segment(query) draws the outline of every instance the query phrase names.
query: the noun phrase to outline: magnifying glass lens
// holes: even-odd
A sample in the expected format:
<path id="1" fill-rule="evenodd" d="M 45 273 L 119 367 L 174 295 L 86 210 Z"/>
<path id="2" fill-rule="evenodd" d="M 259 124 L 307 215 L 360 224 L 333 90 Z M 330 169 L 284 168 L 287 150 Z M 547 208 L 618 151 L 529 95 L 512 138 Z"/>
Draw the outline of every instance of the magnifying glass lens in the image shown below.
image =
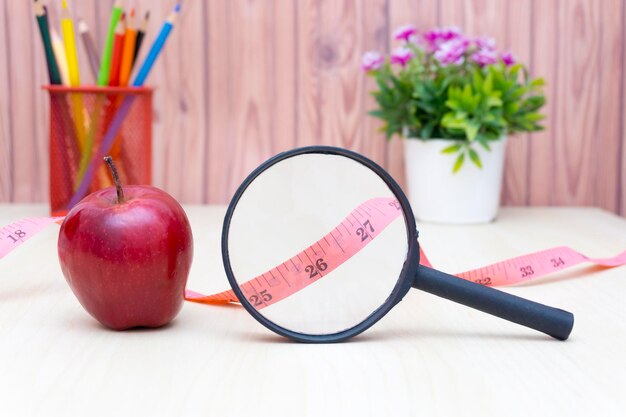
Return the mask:
<path id="1" fill-rule="evenodd" d="M 274 324 L 290 331 L 308 335 L 326 335 L 341 332 L 362 323 L 387 301 L 398 284 L 408 251 L 408 237 L 406 224 L 395 195 L 383 180 L 373 170 L 350 158 L 331 154 L 312 153 L 296 155 L 279 161 L 259 174 L 247 187 L 234 206 L 227 237 L 228 257 L 233 277 L 246 300 L 260 315 Z"/>

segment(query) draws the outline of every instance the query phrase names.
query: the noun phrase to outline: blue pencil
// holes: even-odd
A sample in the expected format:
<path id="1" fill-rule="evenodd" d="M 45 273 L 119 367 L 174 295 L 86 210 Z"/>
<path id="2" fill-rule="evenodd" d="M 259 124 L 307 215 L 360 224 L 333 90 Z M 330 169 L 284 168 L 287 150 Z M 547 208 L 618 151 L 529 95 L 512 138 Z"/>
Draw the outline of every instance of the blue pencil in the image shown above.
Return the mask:
<path id="1" fill-rule="evenodd" d="M 180 10 L 180 4 L 176 4 L 174 10 L 166 20 L 161 30 L 153 44 L 148 54 L 138 72 L 133 83 L 133 86 L 138 87 L 142 86 L 152 67 L 173 27 L 176 16 Z"/>

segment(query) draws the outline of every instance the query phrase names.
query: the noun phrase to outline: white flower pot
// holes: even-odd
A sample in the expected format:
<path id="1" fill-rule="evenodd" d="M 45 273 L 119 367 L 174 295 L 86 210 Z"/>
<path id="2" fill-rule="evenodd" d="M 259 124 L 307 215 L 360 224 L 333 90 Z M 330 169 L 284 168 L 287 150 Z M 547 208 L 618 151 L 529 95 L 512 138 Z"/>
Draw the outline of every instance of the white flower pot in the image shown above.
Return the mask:
<path id="1" fill-rule="evenodd" d="M 415 217 L 420 221 L 455 224 L 473 224 L 490 222 L 496 217 L 500 201 L 506 142 L 506 137 L 496 141 L 489 142 L 492 151 L 487 151 L 477 144 L 474 148 L 480 156 L 482 163 L 482 169 L 478 168 L 467 156 L 461 169 L 456 174 L 452 171 L 457 154 L 442 154 L 441 150 L 455 143 L 450 140 L 434 140 L 404 139 L 406 175 L 409 196 Z"/>

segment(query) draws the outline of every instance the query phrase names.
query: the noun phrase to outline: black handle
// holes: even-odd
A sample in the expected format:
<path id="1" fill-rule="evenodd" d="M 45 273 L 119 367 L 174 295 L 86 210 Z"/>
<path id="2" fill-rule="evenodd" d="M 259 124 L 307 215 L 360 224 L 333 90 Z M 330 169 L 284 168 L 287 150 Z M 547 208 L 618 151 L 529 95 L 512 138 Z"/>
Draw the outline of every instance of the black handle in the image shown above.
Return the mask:
<path id="1" fill-rule="evenodd" d="M 574 322 L 574 317 L 572 313 L 544 305 L 466 280 L 420 265 L 413 283 L 413 287 L 501 318 L 542 332 L 560 340 L 566 340 L 570 335 Z"/>

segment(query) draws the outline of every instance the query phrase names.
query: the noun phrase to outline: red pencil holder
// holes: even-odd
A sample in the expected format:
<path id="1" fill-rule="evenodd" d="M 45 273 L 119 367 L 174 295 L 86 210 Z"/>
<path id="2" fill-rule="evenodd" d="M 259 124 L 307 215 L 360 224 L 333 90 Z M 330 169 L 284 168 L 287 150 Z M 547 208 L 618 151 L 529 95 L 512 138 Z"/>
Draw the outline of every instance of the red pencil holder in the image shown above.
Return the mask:
<path id="1" fill-rule="evenodd" d="M 107 154 L 112 156 L 123 185 L 138 184 L 151 184 L 152 128 L 152 88 L 100 87 L 68 87 L 52 85 L 43 87 L 48 91 L 50 99 L 50 206 L 51 214 L 56 216 L 65 214 L 71 209 L 69 205 L 89 165 L 93 163 L 95 168 L 93 177 L 89 183 L 89 193 L 114 184 L 105 164 L 102 160 L 95 161 L 95 157 L 105 135 L 122 102 L 131 95 L 133 98 L 130 109 L 123 119 L 112 146 Z"/>

